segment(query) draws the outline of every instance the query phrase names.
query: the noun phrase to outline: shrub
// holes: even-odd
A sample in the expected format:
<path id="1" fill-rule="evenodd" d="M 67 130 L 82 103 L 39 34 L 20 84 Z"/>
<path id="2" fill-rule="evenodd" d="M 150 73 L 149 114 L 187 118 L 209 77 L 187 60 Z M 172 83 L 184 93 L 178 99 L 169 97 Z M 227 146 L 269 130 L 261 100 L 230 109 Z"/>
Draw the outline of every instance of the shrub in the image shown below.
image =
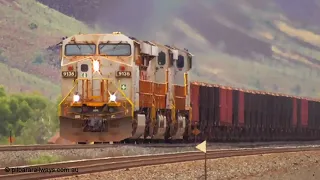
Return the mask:
<path id="1" fill-rule="evenodd" d="M 42 154 L 44 155 L 40 155 L 39 157 L 28 160 L 28 164 L 33 165 L 40 164 L 44 164 L 58 162 L 62 160 L 63 159 L 59 156 L 54 155 Z"/>
<path id="2" fill-rule="evenodd" d="M 31 23 L 28 25 L 31 30 L 37 29 L 38 28 L 37 24 L 33 23 Z"/>

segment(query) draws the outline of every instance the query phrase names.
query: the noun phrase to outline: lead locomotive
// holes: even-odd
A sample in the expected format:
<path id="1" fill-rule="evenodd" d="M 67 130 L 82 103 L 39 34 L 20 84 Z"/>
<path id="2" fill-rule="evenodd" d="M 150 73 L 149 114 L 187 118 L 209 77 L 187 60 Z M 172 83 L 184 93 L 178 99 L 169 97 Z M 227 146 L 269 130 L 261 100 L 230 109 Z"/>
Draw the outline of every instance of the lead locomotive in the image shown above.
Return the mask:
<path id="1" fill-rule="evenodd" d="M 64 39 L 61 46 L 61 66 L 62 100 L 59 106 L 60 130 L 60 136 L 65 139 L 74 142 L 116 142 L 128 139 L 157 139 L 161 140 L 178 139 L 187 139 L 194 125 L 191 120 L 190 93 L 188 74 L 191 68 L 193 55 L 186 50 L 148 41 L 141 41 L 117 32 L 110 34 L 79 34 Z"/>

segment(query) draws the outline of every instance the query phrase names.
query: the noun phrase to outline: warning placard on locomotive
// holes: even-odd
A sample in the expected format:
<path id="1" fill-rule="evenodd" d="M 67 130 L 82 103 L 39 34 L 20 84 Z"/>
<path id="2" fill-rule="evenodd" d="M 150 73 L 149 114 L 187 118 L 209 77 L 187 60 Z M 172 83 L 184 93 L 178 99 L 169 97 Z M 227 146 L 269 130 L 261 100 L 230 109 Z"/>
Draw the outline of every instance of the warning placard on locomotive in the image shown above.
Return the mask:
<path id="1" fill-rule="evenodd" d="M 129 71 L 117 71 L 116 73 L 116 77 L 119 78 L 131 78 L 131 72 Z"/>

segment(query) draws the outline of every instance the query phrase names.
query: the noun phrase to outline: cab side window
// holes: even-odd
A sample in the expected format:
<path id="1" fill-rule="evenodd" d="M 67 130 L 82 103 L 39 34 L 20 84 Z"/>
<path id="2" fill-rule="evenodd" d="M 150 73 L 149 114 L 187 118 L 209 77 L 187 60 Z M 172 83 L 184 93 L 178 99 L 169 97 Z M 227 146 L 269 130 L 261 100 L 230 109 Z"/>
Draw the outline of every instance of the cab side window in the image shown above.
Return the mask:
<path id="1" fill-rule="evenodd" d="M 177 67 L 177 68 L 182 69 L 184 66 L 184 56 L 180 55 L 178 57 L 177 63 L 176 61 L 177 65 L 176 63 Z"/>
<path id="2" fill-rule="evenodd" d="M 158 65 L 161 65 L 162 66 L 166 64 L 166 54 L 165 53 L 161 51 L 160 53 L 159 51 L 158 58 Z"/>
<path id="3" fill-rule="evenodd" d="M 190 70 L 192 67 L 192 56 L 188 56 L 188 61 Z"/>
<path id="4" fill-rule="evenodd" d="M 169 54 L 169 65 L 170 67 L 174 65 L 173 53 L 171 51 Z"/>

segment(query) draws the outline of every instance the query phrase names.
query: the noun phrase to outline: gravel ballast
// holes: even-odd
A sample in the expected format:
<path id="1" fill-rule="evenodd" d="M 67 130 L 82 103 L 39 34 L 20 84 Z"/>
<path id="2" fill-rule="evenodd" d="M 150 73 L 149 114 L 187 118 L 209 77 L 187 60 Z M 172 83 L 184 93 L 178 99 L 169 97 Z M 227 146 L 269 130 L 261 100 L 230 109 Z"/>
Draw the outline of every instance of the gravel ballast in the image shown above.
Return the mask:
<path id="1" fill-rule="evenodd" d="M 84 149 L 75 149 L 53 150 L 44 150 L 22 151 L 0 151 L 0 168 L 7 167 L 27 165 L 30 165 L 32 161 L 41 159 L 41 158 L 45 159 L 48 157 L 53 157 L 54 161 L 53 162 L 65 161 L 70 160 L 76 160 L 98 158 L 108 157 L 127 156 L 141 155 L 154 154 L 158 154 L 180 152 L 193 151 L 197 151 L 195 147 L 170 147 L 166 148 L 148 147 L 139 147 L 132 145 L 127 145 L 125 146 L 120 146 L 100 148 Z M 256 144 L 252 143 L 228 144 L 223 144 L 216 143 L 214 144 L 208 145 L 207 150 L 232 149 L 239 149 L 239 147 L 249 147 Z M 263 144 L 262 142 L 261 147 L 298 147 L 293 145 L 276 145 L 278 144 L 271 145 Z M 47 163 L 52 163 L 46 161 L 40 161 L 40 164 Z M 319 142 L 316 143 L 316 145 L 310 145 L 314 147 L 318 146 Z M 44 158 L 44 156 L 48 156 Z"/>
<path id="2" fill-rule="evenodd" d="M 288 153 L 269 154 L 249 156 L 225 158 L 212 160 L 207 161 L 208 180 L 223 179 L 268 180 L 284 180 L 288 179 L 293 180 L 300 180 L 305 179 L 312 180 L 316 180 L 320 179 L 320 151 L 312 151 L 308 152 Z M 57 180 L 67 180 L 80 179 L 84 180 L 95 179 L 124 180 L 193 180 L 204 179 L 203 175 L 204 173 L 204 161 L 194 161 L 192 162 L 178 163 L 161 165 L 135 168 L 127 170 L 121 170 L 88 174 L 59 178 L 54 179 Z"/>
<path id="3" fill-rule="evenodd" d="M 27 151 L 8 151 L 0 152 L 0 168 L 25 165 L 29 165 L 30 161 L 45 156 L 50 156 L 55 157 L 56 161 L 55 162 L 70 160 L 76 160 L 87 159 L 108 157 L 140 155 L 169 153 L 176 152 L 193 151 L 197 150 L 193 147 L 177 148 L 148 148 L 129 146 L 124 146 L 120 147 L 95 148 L 91 149 L 79 149 L 57 150 L 49 150 Z"/>

